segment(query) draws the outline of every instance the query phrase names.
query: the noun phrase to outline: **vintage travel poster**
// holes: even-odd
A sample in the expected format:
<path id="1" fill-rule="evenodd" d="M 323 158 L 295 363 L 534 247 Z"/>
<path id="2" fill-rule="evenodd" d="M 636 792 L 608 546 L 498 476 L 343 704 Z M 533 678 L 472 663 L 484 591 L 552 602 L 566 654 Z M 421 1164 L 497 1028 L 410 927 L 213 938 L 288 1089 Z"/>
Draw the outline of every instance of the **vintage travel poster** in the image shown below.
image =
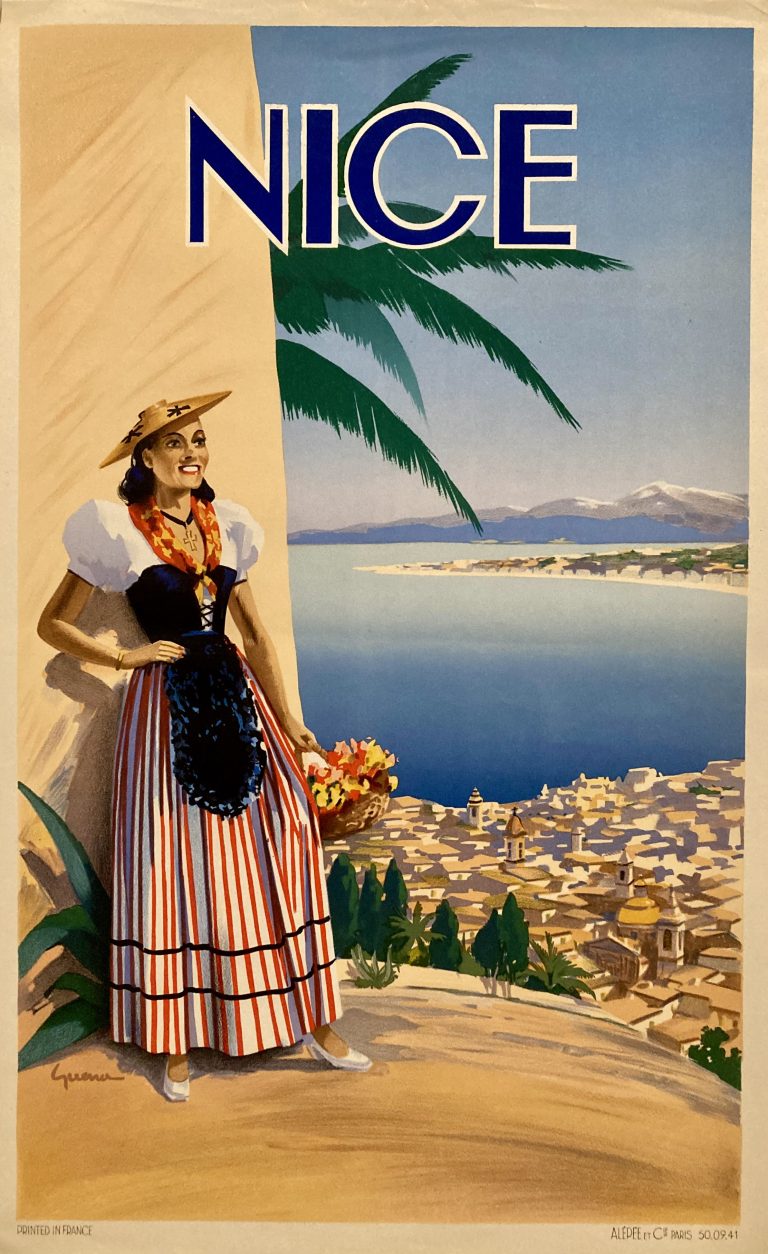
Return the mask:
<path id="1" fill-rule="evenodd" d="M 462 1249 L 765 1248 L 768 1228 L 759 1194 L 763 995 L 765 586 L 763 277 L 765 17 L 748 6 L 596 7 L 283 5 L 42 7 L 11 4 L 2 11 L 5 310 L 6 642 L 4 1196 L 0 1248 L 207 1250 L 215 1240 L 243 1250 Z"/>

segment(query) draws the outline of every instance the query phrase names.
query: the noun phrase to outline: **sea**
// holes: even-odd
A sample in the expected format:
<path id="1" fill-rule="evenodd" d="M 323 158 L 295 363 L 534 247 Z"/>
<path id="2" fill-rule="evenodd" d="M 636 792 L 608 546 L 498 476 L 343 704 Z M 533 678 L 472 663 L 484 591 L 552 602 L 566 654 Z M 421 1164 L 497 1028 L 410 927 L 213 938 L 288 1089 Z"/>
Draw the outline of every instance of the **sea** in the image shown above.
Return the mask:
<path id="1" fill-rule="evenodd" d="M 304 720 L 325 747 L 342 740 L 374 738 L 397 757 L 398 792 L 460 808 L 476 786 L 485 799 L 506 802 L 534 797 L 544 785 L 563 786 L 580 775 L 618 777 L 633 767 L 650 766 L 665 774 L 702 770 L 708 760 L 744 756 L 746 597 L 687 587 L 551 578 L 385 575 L 359 569 L 368 566 L 584 551 L 566 544 L 402 544 L 291 546 L 289 550 L 294 626 Z M 618 545 L 602 545 L 589 551 L 616 552 Z"/>

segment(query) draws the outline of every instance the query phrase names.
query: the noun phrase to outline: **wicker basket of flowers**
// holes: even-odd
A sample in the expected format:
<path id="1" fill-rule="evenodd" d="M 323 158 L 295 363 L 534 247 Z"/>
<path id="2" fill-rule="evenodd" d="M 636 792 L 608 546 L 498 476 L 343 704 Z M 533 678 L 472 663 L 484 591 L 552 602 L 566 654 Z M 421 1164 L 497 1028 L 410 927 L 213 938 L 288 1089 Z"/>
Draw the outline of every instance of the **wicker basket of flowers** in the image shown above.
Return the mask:
<path id="1" fill-rule="evenodd" d="M 388 806 L 390 793 L 397 787 L 397 778 L 389 773 L 396 760 L 395 756 L 385 750 L 373 739 L 358 741 L 350 738 L 350 742 L 337 742 L 333 750 L 329 751 L 323 764 L 313 764 L 310 768 L 308 778 L 320 817 L 320 829 L 323 840 L 337 839 L 367 829 L 384 814 Z"/>

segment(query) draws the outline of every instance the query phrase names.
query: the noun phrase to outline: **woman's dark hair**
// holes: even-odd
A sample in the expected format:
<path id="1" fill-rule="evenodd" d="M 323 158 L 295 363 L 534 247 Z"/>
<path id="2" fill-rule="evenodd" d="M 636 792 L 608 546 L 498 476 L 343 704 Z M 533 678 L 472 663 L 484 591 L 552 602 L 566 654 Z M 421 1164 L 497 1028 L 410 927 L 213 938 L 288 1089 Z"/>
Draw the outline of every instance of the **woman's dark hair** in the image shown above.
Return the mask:
<path id="1" fill-rule="evenodd" d="M 126 504 L 131 505 L 143 502 L 153 494 L 154 486 L 154 473 L 143 463 L 142 452 L 153 445 L 156 436 L 148 436 L 135 446 L 131 459 L 131 464 L 118 488 L 118 495 Z M 216 493 L 204 478 L 199 487 L 191 490 L 191 495 L 206 501 L 213 501 Z"/>

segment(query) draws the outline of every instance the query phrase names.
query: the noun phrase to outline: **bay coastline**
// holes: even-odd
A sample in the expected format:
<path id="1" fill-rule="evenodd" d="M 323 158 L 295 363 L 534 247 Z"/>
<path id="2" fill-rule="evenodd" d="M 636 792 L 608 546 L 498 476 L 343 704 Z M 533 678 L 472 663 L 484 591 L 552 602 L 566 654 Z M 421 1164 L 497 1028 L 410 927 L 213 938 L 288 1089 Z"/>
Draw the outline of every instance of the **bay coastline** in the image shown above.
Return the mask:
<path id="1" fill-rule="evenodd" d="M 587 580 L 595 582 L 625 583 L 649 586 L 664 586 L 734 594 L 745 596 L 748 590 L 746 585 L 734 586 L 727 583 L 682 577 L 626 575 L 614 572 L 600 574 L 547 569 L 541 570 L 515 570 L 505 569 L 483 570 L 468 568 L 441 568 L 432 566 L 404 564 L 400 565 L 355 567 L 355 571 L 385 575 L 491 577 L 537 579 L 551 579 Z"/>
<path id="2" fill-rule="evenodd" d="M 357 569 L 382 574 L 456 575 L 588 579 L 638 584 L 669 585 L 746 594 L 748 578 L 748 544 L 740 543 L 668 549 L 642 547 L 605 552 L 555 552 L 542 555 L 452 558 L 438 561 L 376 565 Z M 571 543 L 563 538 L 557 544 Z"/>

